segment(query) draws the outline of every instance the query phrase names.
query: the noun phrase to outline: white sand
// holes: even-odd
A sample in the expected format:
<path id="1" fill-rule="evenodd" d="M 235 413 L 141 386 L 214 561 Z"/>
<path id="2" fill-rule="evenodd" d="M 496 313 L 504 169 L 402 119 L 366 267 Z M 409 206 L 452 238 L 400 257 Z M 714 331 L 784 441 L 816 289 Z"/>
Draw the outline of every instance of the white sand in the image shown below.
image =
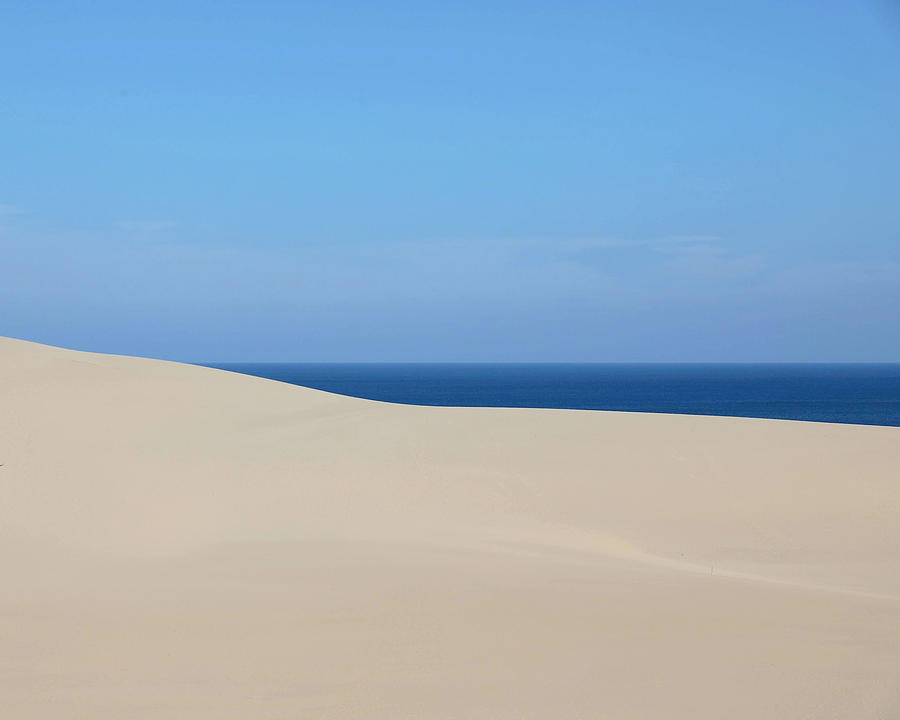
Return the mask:
<path id="1" fill-rule="evenodd" d="M 632 719 L 900 718 L 900 429 L 761 420 L 576 411 L 430 408 L 373 403 L 214 370 L 157 361 L 79 353 L 4 338 L 0 350 L 0 717 L 52 719 L 539 718 Z"/>

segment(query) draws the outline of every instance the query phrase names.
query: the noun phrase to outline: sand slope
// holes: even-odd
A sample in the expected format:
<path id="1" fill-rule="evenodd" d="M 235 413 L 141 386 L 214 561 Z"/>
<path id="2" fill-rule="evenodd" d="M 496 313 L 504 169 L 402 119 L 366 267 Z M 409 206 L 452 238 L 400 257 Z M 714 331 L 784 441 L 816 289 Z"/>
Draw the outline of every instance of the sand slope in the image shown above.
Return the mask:
<path id="1" fill-rule="evenodd" d="M 900 429 L 759 420 L 576 411 L 426 408 L 363 401 L 220 371 L 150 360 L 87 354 L 0 338 L 0 707 L 8 718 L 361 718 L 900 718 Z"/>

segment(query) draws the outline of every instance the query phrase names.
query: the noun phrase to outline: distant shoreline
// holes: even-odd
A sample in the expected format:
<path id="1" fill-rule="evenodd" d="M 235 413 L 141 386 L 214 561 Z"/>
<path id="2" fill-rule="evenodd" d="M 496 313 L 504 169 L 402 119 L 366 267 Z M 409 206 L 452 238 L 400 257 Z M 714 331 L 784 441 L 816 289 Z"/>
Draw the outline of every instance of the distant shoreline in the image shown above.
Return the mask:
<path id="1" fill-rule="evenodd" d="M 238 372 L 354 397 L 413 405 L 471 407 L 549 408 L 740 417 L 883 426 L 900 426 L 900 363 L 595 363 L 205 363 L 201 365 Z"/>

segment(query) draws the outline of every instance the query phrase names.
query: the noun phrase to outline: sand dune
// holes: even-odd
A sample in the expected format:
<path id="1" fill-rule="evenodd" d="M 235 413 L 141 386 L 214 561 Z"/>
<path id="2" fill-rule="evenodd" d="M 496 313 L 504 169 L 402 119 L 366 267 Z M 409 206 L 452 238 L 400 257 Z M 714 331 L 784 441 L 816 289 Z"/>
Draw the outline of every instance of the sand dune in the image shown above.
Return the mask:
<path id="1" fill-rule="evenodd" d="M 143 359 L 87 354 L 6 339 L 0 340 L 0 703 L 3 718 L 235 718 L 629 718 L 900 718 L 900 429 L 743 419 L 575 411 L 411 407 L 353 399 L 216 370 Z"/>

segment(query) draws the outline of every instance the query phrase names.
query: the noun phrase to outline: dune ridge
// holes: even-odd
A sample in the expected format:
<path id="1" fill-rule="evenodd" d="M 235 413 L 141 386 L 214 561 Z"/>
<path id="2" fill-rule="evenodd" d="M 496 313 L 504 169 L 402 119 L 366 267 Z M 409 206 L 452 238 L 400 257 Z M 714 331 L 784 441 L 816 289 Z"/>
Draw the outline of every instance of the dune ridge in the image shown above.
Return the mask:
<path id="1" fill-rule="evenodd" d="M 415 407 L 355 399 L 218 370 L 146 359 L 84 353 L 0 338 L 0 557 L 6 570 L 0 599 L 0 705 L 14 718 L 762 718 L 892 718 L 900 713 L 900 429 L 769 420 L 586 411 Z"/>

